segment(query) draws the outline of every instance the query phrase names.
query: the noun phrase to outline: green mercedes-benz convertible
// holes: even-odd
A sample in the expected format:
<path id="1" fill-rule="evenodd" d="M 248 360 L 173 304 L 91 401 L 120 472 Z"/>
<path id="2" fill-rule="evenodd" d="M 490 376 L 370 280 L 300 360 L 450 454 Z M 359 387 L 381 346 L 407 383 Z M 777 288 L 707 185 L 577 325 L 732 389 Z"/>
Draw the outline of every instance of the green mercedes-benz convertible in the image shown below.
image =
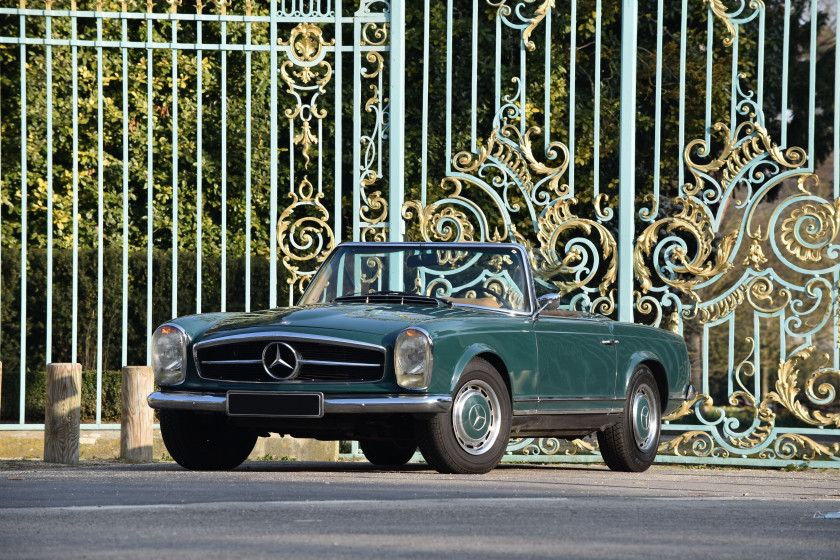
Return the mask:
<path id="1" fill-rule="evenodd" d="M 603 460 L 614 470 L 643 471 L 653 463 L 659 443 L 661 418 L 694 392 L 689 382 L 689 361 L 683 339 L 669 332 L 566 309 L 552 282 L 534 277 L 526 248 L 512 244 L 468 243 L 348 243 L 338 246 L 323 263 L 296 307 L 246 313 L 218 313 L 180 317 L 159 327 L 154 334 L 152 359 L 159 391 L 149 396 L 148 403 L 158 410 L 163 440 L 173 459 L 189 469 L 231 469 L 246 459 L 259 437 L 270 433 L 327 440 L 358 440 L 365 456 L 375 465 L 402 465 L 419 449 L 429 465 L 444 473 L 484 473 L 495 467 L 504 454 L 510 436 L 580 438 L 596 431 Z"/>

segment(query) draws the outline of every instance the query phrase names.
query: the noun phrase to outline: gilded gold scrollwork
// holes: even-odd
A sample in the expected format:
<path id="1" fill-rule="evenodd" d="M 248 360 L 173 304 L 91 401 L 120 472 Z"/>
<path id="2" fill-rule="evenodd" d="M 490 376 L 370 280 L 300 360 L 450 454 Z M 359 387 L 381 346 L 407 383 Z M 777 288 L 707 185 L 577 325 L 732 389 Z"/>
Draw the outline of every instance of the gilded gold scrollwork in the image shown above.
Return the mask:
<path id="1" fill-rule="evenodd" d="M 555 8 L 555 0 L 543 0 L 536 10 L 531 18 L 526 20 L 528 24 L 522 32 L 522 41 L 525 47 L 530 51 L 534 51 L 536 46 L 530 38 L 533 32 L 545 19 L 549 14 L 551 9 Z M 496 2 L 488 0 L 489 5 L 497 8 L 497 17 L 504 16 L 509 16 L 512 12 L 511 7 L 506 4 L 507 0 L 500 0 Z M 536 0 L 524 0 L 528 3 L 532 3 Z"/>
<path id="2" fill-rule="evenodd" d="M 278 39 L 279 45 L 288 47 L 289 59 L 283 62 L 280 68 L 281 78 L 286 85 L 286 91 L 297 99 L 294 108 L 285 108 L 285 117 L 290 120 L 301 118 L 300 129 L 293 138 L 293 143 L 300 146 L 305 162 L 304 167 L 308 169 L 311 161 L 311 148 L 319 144 L 319 137 L 313 132 L 312 119 L 324 119 L 328 113 L 317 106 L 317 95 L 325 92 L 325 87 L 332 77 L 332 66 L 325 60 L 321 60 L 323 47 L 334 44 L 334 39 L 329 42 L 325 41 L 320 27 L 309 23 L 299 23 L 290 33 L 289 40 Z M 301 92 L 309 93 L 312 89 L 309 85 L 312 81 L 318 86 L 316 92 L 306 102 L 302 99 Z"/>
<path id="3" fill-rule="evenodd" d="M 661 442 L 658 449 L 659 453 L 672 453 L 680 457 L 688 451 L 693 455 L 697 457 L 718 457 L 725 458 L 729 456 L 729 452 L 727 450 L 717 446 L 712 435 L 706 431 L 696 430 L 691 430 L 678 435 L 670 440 Z"/>
<path id="4" fill-rule="evenodd" d="M 555 201 L 539 219 L 537 236 L 543 258 L 542 263 L 535 263 L 535 273 L 549 277 L 552 270 L 563 268 L 568 271 L 574 271 L 573 262 L 581 260 L 580 248 L 574 247 L 575 253 L 566 252 L 562 261 L 558 262 L 559 252 L 555 249 L 565 233 L 576 230 L 589 235 L 594 230 L 598 233 L 601 256 L 608 264 L 599 285 L 599 291 L 602 296 L 606 295 L 610 286 L 615 282 L 617 274 L 617 246 L 612 234 L 602 225 L 595 221 L 581 218 L 572 212 L 571 208 L 578 203 L 576 198 L 567 198 Z M 598 269 L 592 265 L 588 273 L 580 275 L 573 281 L 551 281 L 561 293 L 566 293 L 585 285 L 596 275 Z"/>
<path id="5" fill-rule="evenodd" d="M 465 151 L 460 152 L 453 157 L 453 165 L 455 169 L 464 173 L 470 173 L 476 171 L 489 160 L 505 168 L 525 192 L 532 196 L 535 185 L 531 172 L 548 179 L 548 188 L 557 198 L 570 194 L 568 185 L 559 185 L 560 178 L 568 167 L 570 155 L 567 147 L 561 142 L 551 142 L 547 153 L 553 160 L 560 156 L 557 166 L 551 166 L 536 159 L 533 153 L 531 134 L 540 134 L 541 128 L 533 125 L 523 135 L 515 125 L 506 124 L 494 130 L 477 154 Z"/>
<path id="6" fill-rule="evenodd" d="M 760 123 L 750 119 L 738 125 L 733 134 L 725 123 L 717 122 L 712 129 L 728 140 L 720 154 L 709 163 L 701 164 L 693 159 L 693 153 L 709 154 L 709 147 L 704 139 L 696 139 L 686 145 L 684 152 L 685 160 L 694 178 L 694 183 L 684 184 L 684 192 L 691 196 L 698 196 L 703 190 L 705 183 L 702 175 L 720 171 L 722 175 L 721 184 L 724 190 L 730 185 L 739 172 L 766 153 L 773 162 L 790 169 L 798 168 L 807 161 L 805 151 L 798 147 L 790 147 L 783 152 Z"/>
<path id="7" fill-rule="evenodd" d="M 840 230 L 840 197 L 832 202 L 827 202 L 822 204 L 808 203 L 792 211 L 789 217 L 784 220 L 781 225 L 781 241 L 788 252 L 803 261 L 818 263 L 828 256 L 826 252 L 838 238 Z M 803 230 L 804 236 L 797 235 Z M 840 250 L 835 245 L 835 251 Z"/>
<path id="8" fill-rule="evenodd" d="M 327 255 L 334 245 L 334 238 L 332 230 L 328 224 L 329 213 L 320 201 L 325 194 L 315 191 L 313 186 L 305 176 L 299 185 L 297 192 L 290 192 L 288 196 L 292 198 L 292 202 L 280 215 L 278 225 L 278 245 L 283 255 L 282 264 L 292 273 L 286 282 L 302 293 L 320 263 L 324 261 Z M 304 263 L 309 263 L 309 270 L 302 270 Z M 304 214 L 308 208 L 308 214 L 295 218 L 296 213 Z"/>
<path id="9" fill-rule="evenodd" d="M 709 218 L 702 206 L 695 199 L 678 197 L 675 201 L 683 206 L 676 216 L 663 218 L 648 226 L 638 238 L 634 252 L 634 266 L 636 277 L 639 279 L 642 293 L 647 293 L 653 285 L 652 274 L 646 263 L 653 249 L 659 243 L 659 234 L 663 232 L 669 234 L 680 231 L 690 235 L 695 239 L 696 247 L 693 259 L 680 244 L 675 244 L 666 256 L 674 275 L 670 276 L 658 275 L 663 282 L 699 300 L 698 296 L 693 293 L 693 287 L 702 282 L 719 275 L 733 267 L 729 259 L 738 236 L 738 230 L 724 236 L 717 244 L 717 252 L 713 257 L 715 234 Z"/>
<path id="10" fill-rule="evenodd" d="M 750 0 L 748 7 L 753 10 L 753 14 L 742 19 L 736 19 L 743 11 L 745 2 L 741 1 L 741 8 L 735 13 L 727 13 L 726 8 L 722 0 L 706 0 L 710 10 L 723 22 L 730 36 L 723 40 L 723 44 L 728 47 L 733 45 L 737 32 L 736 25 L 744 23 L 752 19 L 758 14 L 759 10 L 764 10 L 764 0 Z"/>
<path id="11" fill-rule="evenodd" d="M 780 434 L 774 442 L 772 454 L 768 449 L 758 454 L 761 459 L 779 459 L 784 460 L 799 459 L 809 461 L 817 459 L 818 456 L 824 456 L 828 458 L 835 458 L 840 452 L 840 443 L 826 444 L 821 444 L 808 437 L 798 434 Z"/>
<path id="12" fill-rule="evenodd" d="M 487 219 L 480 207 L 472 201 L 462 195 L 463 182 L 471 183 L 466 179 L 446 177 L 440 184 L 444 192 L 450 185 L 453 191 L 445 200 L 432 203 L 424 207 L 420 201 L 409 201 L 404 204 L 402 212 L 403 219 L 410 220 L 416 217 L 419 222 L 420 234 L 423 241 L 479 241 L 476 236 L 476 229 L 469 217 L 462 208 L 468 208 L 483 224 L 487 225 Z M 505 239 L 497 232 L 491 240 L 496 241 L 501 241 Z"/>
<path id="13" fill-rule="evenodd" d="M 815 346 L 809 346 L 793 354 L 788 360 L 780 362 L 777 380 L 775 384 L 775 391 L 768 392 L 766 398 L 771 401 L 779 403 L 793 413 L 796 418 L 806 423 L 817 426 L 829 426 L 840 427 L 840 412 L 823 413 L 819 410 L 809 410 L 799 397 L 804 396 L 806 401 L 812 404 L 828 404 L 836 399 L 838 391 L 837 386 L 824 382 L 815 387 L 817 380 L 833 377 L 840 381 L 840 371 L 827 368 L 819 368 L 810 374 L 806 382 L 804 395 L 798 385 L 799 371 L 797 367 L 800 363 L 808 359 L 815 350 Z M 826 363 L 829 357 L 825 355 Z"/>

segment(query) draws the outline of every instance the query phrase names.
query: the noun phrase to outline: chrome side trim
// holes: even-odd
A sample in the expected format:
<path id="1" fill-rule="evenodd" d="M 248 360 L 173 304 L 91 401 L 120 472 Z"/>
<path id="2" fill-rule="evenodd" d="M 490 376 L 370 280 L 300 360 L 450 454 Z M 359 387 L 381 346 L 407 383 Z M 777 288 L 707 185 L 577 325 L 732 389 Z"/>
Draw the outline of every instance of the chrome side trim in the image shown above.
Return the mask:
<path id="1" fill-rule="evenodd" d="M 619 409 L 612 408 L 608 409 L 588 409 L 566 410 L 549 410 L 527 411 L 514 411 L 513 416 L 525 416 L 534 415 L 538 416 L 545 415 L 603 415 L 608 416 L 618 414 L 623 412 L 623 406 Z"/>
<path id="2" fill-rule="evenodd" d="M 372 397 L 324 397 L 324 414 L 361 413 L 444 413 L 450 411 L 452 400 L 451 395 L 433 395 L 423 396 L 401 395 L 385 395 Z M 227 413 L 227 401 L 226 394 L 212 393 L 165 393 L 157 391 L 151 394 L 147 400 L 150 407 L 156 409 L 165 409 Z"/>

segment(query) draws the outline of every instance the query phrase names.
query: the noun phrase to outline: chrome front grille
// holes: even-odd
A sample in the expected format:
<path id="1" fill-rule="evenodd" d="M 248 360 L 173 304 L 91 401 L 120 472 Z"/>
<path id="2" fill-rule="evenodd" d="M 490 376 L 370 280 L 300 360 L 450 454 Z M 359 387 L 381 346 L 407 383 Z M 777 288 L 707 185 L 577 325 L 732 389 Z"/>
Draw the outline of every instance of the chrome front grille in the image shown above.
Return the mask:
<path id="1" fill-rule="evenodd" d="M 193 349 L 199 376 L 205 379 L 229 382 L 273 383 L 284 382 L 368 382 L 380 380 L 384 376 L 385 360 L 385 351 L 382 347 L 323 337 L 292 336 L 286 334 L 274 336 L 260 335 L 256 337 L 232 337 L 200 342 Z M 293 349 L 299 363 L 297 372 L 293 379 L 285 380 L 269 374 L 263 362 L 263 354 L 267 347 L 276 343 L 282 343 Z"/>

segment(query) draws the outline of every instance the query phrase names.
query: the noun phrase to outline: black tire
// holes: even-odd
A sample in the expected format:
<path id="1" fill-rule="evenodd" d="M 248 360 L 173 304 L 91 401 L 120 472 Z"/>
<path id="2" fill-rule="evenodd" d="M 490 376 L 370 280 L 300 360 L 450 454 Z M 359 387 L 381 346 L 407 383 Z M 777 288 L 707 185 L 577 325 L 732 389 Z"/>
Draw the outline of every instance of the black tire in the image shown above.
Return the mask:
<path id="1" fill-rule="evenodd" d="M 415 432 L 421 453 L 428 464 L 441 473 L 482 474 L 490 471 L 498 464 L 505 452 L 509 441 L 512 409 L 509 394 L 505 384 L 499 374 L 487 361 L 478 358 L 471 361 L 466 368 L 454 393 L 452 407 L 449 412 L 418 422 Z"/>
<path id="2" fill-rule="evenodd" d="M 359 442 L 362 451 L 368 461 L 374 465 L 379 466 L 401 466 L 407 463 L 413 456 L 417 449 L 417 442 L 412 438 L 402 440 L 363 440 Z"/>
<path id="3" fill-rule="evenodd" d="M 176 462 L 183 467 L 192 470 L 230 470 L 241 464 L 253 450 L 257 439 L 256 433 L 234 428 L 229 425 L 225 416 L 217 415 L 200 415 L 189 411 L 171 410 L 161 410 L 159 414 L 161 433 L 165 445 L 169 453 Z"/>
<path id="4" fill-rule="evenodd" d="M 655 379 L 648 367 L 641 365 L 636 368 L 630 381 L 624 406 L 620 421 L 598 432 L 597 437 L 603 460 L 611 470 L 629 472 L 641 472 L 648 469 L 656 457 L 661 431 L 661 408 L 659 390 Z"/>

